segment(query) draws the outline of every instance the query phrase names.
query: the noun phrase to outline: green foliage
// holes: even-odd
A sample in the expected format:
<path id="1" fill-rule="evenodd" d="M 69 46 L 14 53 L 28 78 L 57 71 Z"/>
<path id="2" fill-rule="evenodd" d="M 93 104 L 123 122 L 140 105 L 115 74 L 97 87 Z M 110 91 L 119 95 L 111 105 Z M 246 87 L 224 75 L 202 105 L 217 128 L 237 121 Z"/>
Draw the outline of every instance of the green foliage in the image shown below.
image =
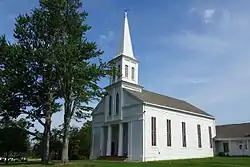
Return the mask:
<path id="1" fill-rule="evenodd" d="M 8 127 L 6 128 L 0 129 L 0 149 L 3 152 L 10 152 L 8 151 L 17 152 L 27 152 L 28 147 L 27 143 L 28 144 L 27 134 L 26 131 L 23 130 L 17 127 Z"/>
<path id="2" fill-rule="evenodd" d="M 83 159 L 88 159 L 90 155 L 92 138 L 92 130 L 91 121 L 87 121 L 80 130 L 79 133 L 80 145 L 79 154 L 83 156 L 85 158 Z"/>
<path id="3" fill-rule="evenodd" d="M 20 125 L 18 126 L 11 126 L 12 124 L 5 122 L 5 124 L 2 124 L 0 130 L 0 156 L 4 156 L 8 158 L 12 153 L 12 157 L 16 152 L 16 155 L 22 155 L 25 153 L 27 153 L 30 146 L 27 130 L 24 130 L 27 128 L 27 124 L 25 120 L 21 119 L 22 120 L 16 121 L 14 125 Z M 5 162 L 8 163 L 8 161 Z"/>
<path id="4" fill-rule="evenodd" d="M 69 159 L 74 160 L 84 159 L 88 159 L 89 157 L 90 150 L 91 146 L 91 122 L 87 121 L 81 128 L 71 127 L 69 133 Z M 51 158 L 54 160 L 59 160 L 61 157 L 62 152 L 63 136 L 63 129 L 64 128 L 60 127 L 59 128 L 55 128 L 51 130 L 50 145 L 50 150 Z M 34 145 L 32 149 L 32 153 L 34 157 L 40 157 L 42 152 L 42 148 L 43 146 L 40 140 L 35 140 L 35 141 Z"/>
<path id="5" fill-rule="evenodd" d="M 6 118 L 10 116 L 14 118 L 15 118 L 20 114 L 20 110 L 25 107 L 25 99 L 24 94 L 21 93 L 21 90 L 25 90 L 26 88 L 25 82 L 24 79 L 30 77 L 25 75 L 24 74 L 26 69 L 25 64 L 23 60 L 23 56 L 19 47 L 15 45 L 11 45 L 6 41 L 5 37 L 0 37 L 0 94 L 1 92 L 0 101 L 0 114 L 1 118 Z"/>
<path id="6" fill-rule="evenodd" d="M 88 41 L 86 34 L 91 27 L 85 23 L 88 13 L 85 11 L 81 11 L 82 3 L 80 0 L 40 0 L 41 9 L 35 11 L 33 15 L 39 15 L 42 19 L 37 20 L 41 23 L 37 25 L 50 35 L 45 35 L 50 44 L 49 47 L 50 48 L 49 53 L 55 53 L 50 60 L 54 66 L 56 76 L 61 76 L 57 78 L 58 82 L 56 86 L 58 95 L 64 100 L 64 117 L 63 140 L 63 153 L 62 160 L 67 162 L 68 158 L 68 144 L 70 123 L 72 118 L 81 119 L 88 117 L 89 115 L 88 111 L 92 109 L 89 105 L 91 101 L 96 100 L 103 96 L 104 90 L 98 86 L 100 79 L 110 74 L 112 70 L 111 63 L 103 61 L 101 57 L 103 51 L 97 48 L 97 46 L 95 42 Z M 46 43 L 43 37 L 41 39 Z M 34 31 L 38 33 L 42 31 Z"/>
<path id="7" fill-rule="evenodd" d="M 45 146 L 40 148 L 45 148 L 44 152 L 45 159 L 48 160 L 49 148 L 59 147 L 60 141 L 56 141 L 55 138 L 50 139 L 52 116 L 54 113 L 60 111 L 61 106 L 57 102 L 58 99 L 63 99 L 65 112 L 62 136 L 63 153 L 69 152 L 70 156 L 76 155 L 77 151 L 82 149 L 76 145 L 83 145 L 80 140 L 76 141 L 77 136 L 70 134 L 70 123 L 72 118 L 79 119 L 83 119 L 89 116 L 89 111 L 93 109 L 89 105 L 91 101 L 98 100 L 104 95 L 104 90 L 98 84 L 102 78 L 112 74 L 114 71 L 112 62 L 105 62 L 102 58 L 103 51 L 98 48 L 95 42 L 87 40 L 86 33 L 92 28 L 86 24 L 87 12 L 81 10 L 83 3 L 79 0 L 39 0 L 40 7 L 34 8 L 31 12 L 19 16 L 16 20 L 14 31 L 14 36 L 17 43 L 11 44 L 6 41 L 4 36 L 0 38 L 0 118 L 2 122 L 17 118 L 22 115 L 28 123 L 27 127 L 33 127 L 35 122 L 39 122 L 44 128 L 43 136 L 37 132 L 34 133 L 26 131 L 42 141 Z M 81 151 L 86 154 L 89 144 Z M 89 136 L 84 136 L 87 143 L 89 139 Z M 66 150 L 69 143 L 71 151 Z M 59 150 L 53 150 L 55 153 Z M 48 145 L 51 141 L 51 146 Z M 68 155 L 65 155 L 66 160 Z"/>
<path id="8" fill-rule="evenodd" d="M 7 120 L 11 119 L 16 118 L 21 115 L 26 115 L 26 119 L 29 120 L 29 126 L 34 126 L 34 121 L 38 121 L 42 125 L 44 126 L 44 122 L 42 120 L 45 116 L 45 112 L 44 108 L 46 99 L 44 89 L 42 84 L 39 80 L 40 77 L 37 72 L 38 67 L 34 65 L 36 62 L 33 57 L 32 54 L 28 54 L 27 50 L 22 48 L 24 46 L 17 44 L 11 44 L 6 41 L 4 37 L 1 37 L 0 40 L 0 79 L 0 91 L 1 95 L 0 100 L 0 115 L 2 120 L 7 119 Z M 60 105 L 56 103 L 52 103 L 52 111 L 56 112 L 60 109 Z"/>

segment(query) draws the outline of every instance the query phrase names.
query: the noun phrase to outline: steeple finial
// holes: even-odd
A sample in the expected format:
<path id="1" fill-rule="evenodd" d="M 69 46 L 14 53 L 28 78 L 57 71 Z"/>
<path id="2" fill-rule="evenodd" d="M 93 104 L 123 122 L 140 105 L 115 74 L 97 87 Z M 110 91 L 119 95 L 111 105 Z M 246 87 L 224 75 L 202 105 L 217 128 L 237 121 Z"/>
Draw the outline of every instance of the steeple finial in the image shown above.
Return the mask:
<path id="1" fill-rule="evenodd" d="M 133 50 L 131 39 L 129 27 L 128 20 L 128 14 L 127 14 L 129 10 L 130 9 L 125 9 L 124 12 L 124 24 L 123 28 L 121 41 L 120 43 L 120 47 L 118 51 L 118 55 L 116 56 L 124 55 L 135 59 L 134 55 Z"/>
<path id="2" fill-rule="evenodd" d="M 129 9 L 124 9 L 124 17 L 127 18 L 127 12 L 128 14 Z"/>

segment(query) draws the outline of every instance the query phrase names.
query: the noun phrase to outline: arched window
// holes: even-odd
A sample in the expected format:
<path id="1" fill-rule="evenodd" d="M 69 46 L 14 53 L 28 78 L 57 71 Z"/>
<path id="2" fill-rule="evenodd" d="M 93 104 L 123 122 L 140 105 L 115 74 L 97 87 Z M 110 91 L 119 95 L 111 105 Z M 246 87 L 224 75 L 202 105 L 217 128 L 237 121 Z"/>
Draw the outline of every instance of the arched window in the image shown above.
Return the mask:
<path id="1" fill-rule="evenodd" d="M 116 70 L 117 69 L 113 68 L 112 77 L 113 75 L 113 82 L 115 82 L 116 74 Z"/>
<path id="2" fill-rule="evenodd" d="M 109 99 L 109 116 L 111 116 L 112 112 L 112 96 L 110 94 Z"/>
<path id="3" fill-rule="evenodd" d="M 125 77 L 128 77 L 128 65 L 125 65 Z"/>
<path id="4" fill-rule="evenodd" d="M 132 80 L 135 80 L 135 69 L 136 68 L 132 67 L 132 73 L 131 77 L 132 75 Z"/>
<path id="5" fill-rule="evenodd" d="M 121 67 L 122 66 L 118 65 L 118 75 L 117 73 L 119 79 L 121 76 Z"/>
<path id="6" fill-rule="evenodd" d="M 119 109 L 120 104 L 119 97 L 119 93 L 117 93 L 116 96 L 116 115 L 120 114 L 119 113 L 119 111 L 120 107 Z"/>

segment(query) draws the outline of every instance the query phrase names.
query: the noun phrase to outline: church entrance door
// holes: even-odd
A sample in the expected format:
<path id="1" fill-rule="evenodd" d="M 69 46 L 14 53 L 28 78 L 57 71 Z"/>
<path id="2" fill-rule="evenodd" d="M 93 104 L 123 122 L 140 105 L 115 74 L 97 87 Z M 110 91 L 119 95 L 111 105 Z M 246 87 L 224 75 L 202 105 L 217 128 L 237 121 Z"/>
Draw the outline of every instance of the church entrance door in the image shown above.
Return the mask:
<path id="1" fill-rule="evenodd" d="M 115 143 L 116 142 L 112 141 L 111 146 L 111 155 L 114 156 L 115 152 Z"/>

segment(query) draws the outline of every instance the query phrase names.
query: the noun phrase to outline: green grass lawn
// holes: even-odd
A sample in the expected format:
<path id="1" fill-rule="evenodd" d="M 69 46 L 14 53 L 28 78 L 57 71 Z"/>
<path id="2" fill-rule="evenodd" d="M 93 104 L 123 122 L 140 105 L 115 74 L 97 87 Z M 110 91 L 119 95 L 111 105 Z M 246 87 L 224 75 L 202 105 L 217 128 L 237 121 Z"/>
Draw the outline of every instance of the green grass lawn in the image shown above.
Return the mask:
<path id="1" fill-rule="evenodd" d="M 103 161 L 73 161 L 68 164 L 65 165 L 57 163 L 49 165 L 49 166 L 60 167 L 58 166 L 79 167 L 250 167 L 250 157 L 216 157 L 214 158 L 199 159 L 181 160 L 164 161 L 152 162 L 143 162 L 145 163 L 137 162 L 123 162 Z M 45 165 L 39 164 L 10 164 L 6 166 L 6 165 L 1 164 L 0 166 L 7 167 L 11 166 L 20 167 L 41 167 Z"/>

